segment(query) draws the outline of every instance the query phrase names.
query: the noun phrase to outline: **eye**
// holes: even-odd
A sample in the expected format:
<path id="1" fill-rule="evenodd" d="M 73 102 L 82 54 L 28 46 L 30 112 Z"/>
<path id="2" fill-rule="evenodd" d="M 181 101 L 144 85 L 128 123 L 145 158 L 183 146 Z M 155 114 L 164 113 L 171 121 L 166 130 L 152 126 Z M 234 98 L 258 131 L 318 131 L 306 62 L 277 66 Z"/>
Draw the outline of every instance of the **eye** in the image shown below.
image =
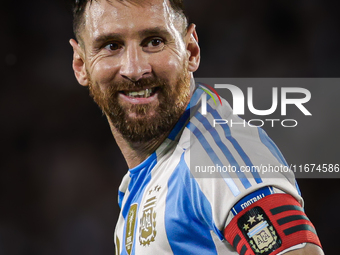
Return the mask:
<path id="1" fill-rule="evenodd" d="M 143 50 L 147 52 L 156 52 L 161 51 L 164 47 L 164 40 L 160 38 L 152 38 L 152 39 L 147 41 L 145 45 L 143 46 Z"/>
<path id="2" fill-rule="evenodd" d="M 158 37 L 157 39 L 153 39 L 148 43 L 150 44 L 154 47 L 156 47 L 163 43 L 164 42 L 160 39 Z"/>
<path id="3" fill-rule="evenodd" d="M 114 42 L 112 43 L 107 44 L 104 48 L 111 51 L 116 51 L 120 49 L 121 48 L 123 47 L 118 43 Z"/>

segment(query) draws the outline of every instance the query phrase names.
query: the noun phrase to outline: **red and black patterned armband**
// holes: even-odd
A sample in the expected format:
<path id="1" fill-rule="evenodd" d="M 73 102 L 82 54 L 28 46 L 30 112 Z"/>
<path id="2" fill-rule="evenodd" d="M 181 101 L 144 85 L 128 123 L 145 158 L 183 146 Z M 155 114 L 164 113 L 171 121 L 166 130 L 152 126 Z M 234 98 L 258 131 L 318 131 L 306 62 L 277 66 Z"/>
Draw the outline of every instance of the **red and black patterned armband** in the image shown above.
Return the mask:
<path id="1" fill-rule="evenodd" d="M 274 194 L 265 197 L 246 208 L 235 216 L 225 229 L 224 234 L 226 239 L 237 251 L 240 255 L 274 255 L 288 248 L 301 243 L 312 243 L 321 247 L 321 245 L 313 225 L 307 217 L 303 209 L 293 196 L 286 194 Z"/>

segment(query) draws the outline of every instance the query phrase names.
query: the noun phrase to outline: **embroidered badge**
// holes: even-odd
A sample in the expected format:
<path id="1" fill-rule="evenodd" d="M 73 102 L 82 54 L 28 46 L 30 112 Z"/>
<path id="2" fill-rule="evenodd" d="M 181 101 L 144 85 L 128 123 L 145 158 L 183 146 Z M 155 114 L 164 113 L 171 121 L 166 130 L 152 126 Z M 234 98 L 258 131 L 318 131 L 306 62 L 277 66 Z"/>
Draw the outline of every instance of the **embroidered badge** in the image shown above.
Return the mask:
<path id="1" fill-rule="evenodd" d="M 137 208 L 138 207 L 137 204 L 132 204 L 129 210 L 127 217 L 126 229 L 125 234 L 125 247 L 128 254 L 130 255 L 132 249 L 134 237 L 134 232 L 136 220 Z"/>
<path id="2" fill-rule="evenodd" d="M 238 221 L 238 226 L 247 240 L 256 255 L 267 255 L 269 254 L 281 246 L 282 242 L 275 229 L 273 225 L 261 207 L 254 207 L 245 213 Z"/>
<path id="3" fill-rule="evenodd" d="M 156 228 L 156 211 L 154 210 L 157 200 L 157 194 L 161 188 L 158 184 L 153 189 L 149 190 L 146 199 L 146 201 L 143 208 L 143 214 L 141 219 L 140 220 L 139 238 L 140 244 L 144 246 L 149 245 L 150 245 L 150 242 L 154 242 L 157 233 Z"/>

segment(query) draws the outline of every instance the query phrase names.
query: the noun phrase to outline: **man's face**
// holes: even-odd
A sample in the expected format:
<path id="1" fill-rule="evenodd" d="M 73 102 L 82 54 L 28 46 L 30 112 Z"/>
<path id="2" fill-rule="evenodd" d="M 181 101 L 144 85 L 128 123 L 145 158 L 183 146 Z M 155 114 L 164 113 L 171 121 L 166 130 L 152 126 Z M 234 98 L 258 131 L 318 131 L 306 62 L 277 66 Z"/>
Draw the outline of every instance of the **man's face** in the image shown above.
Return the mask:
<path id="1" fill-rule="evenodd" d="M 166 0 L 126 1 L 110 1 L 100 0 L 88 5 L 85 12 L 85 26 L 81 32 L 81 36 L 83 40 L 84 60 L 90 91 L 96 102 L 106 114 L 111 125 L 129 141 L 147 141 L 168 132 L 176 122 L 185 109 L 190 99 L 190 80 L 191 74 L 188 69 L 188 52 L 184 38 L 183 22 L 173 11 Z"/>

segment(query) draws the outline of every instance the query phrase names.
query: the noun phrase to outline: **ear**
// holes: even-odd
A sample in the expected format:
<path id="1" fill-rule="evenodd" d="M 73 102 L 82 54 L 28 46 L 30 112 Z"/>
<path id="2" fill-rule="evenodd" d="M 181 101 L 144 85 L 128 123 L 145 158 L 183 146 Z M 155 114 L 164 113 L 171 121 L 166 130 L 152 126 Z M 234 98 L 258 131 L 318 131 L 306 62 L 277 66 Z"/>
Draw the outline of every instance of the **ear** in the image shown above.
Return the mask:
<path id="1" fill-rule="evenodd" d="M 72 39 L 68 42 L 70 43 L 72 47 L 74 52 L 73 57 L 73 61 L 72 65 L 75 75 L 76 78 L 80 85 L 87 86 L 88 86 L 88 79 L 85 64 L 84 57 L 85 55 L 82 49 L 78 43 L 73 39 Z"/>
<path id="2" fill-rule="evenodd" d="M 189 65 L 188 67 L 190 72 L 194 72 L 198 69 L 200 62 L 200 49 L 198 43 L 198 38 L 196 30 L 196 25 L 194 24 L 190 24 L 189 28 L 188 26 L 187 32 L 185 36 L 186 49 L 188 54 L 189 60 Z"/>

